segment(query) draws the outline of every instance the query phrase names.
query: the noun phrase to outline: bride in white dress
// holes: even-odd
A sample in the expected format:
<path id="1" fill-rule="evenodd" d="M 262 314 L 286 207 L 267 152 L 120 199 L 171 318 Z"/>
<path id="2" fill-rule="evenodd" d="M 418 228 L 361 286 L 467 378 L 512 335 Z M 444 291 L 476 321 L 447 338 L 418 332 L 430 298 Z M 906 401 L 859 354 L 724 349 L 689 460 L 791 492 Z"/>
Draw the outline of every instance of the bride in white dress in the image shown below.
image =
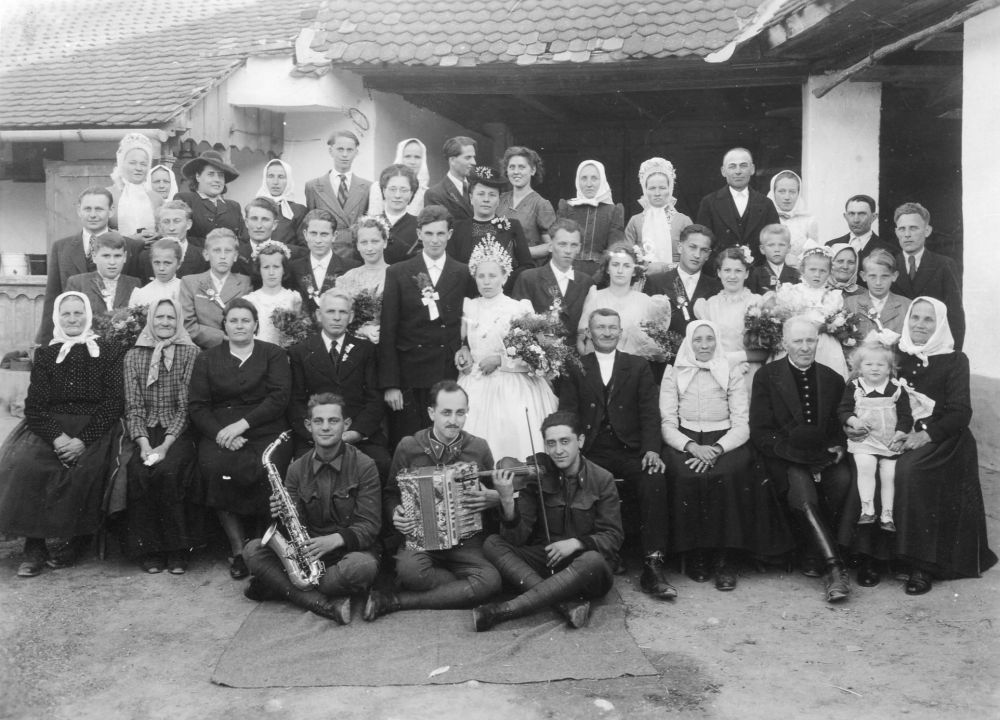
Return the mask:
<path id="1" fill-rule="evenodd" d="M 511 271 L 511 257 L 501 246 L 488 240 L 478 243 L 468 263 L 481 297 L 464 300 L 462 328 L 463 339 L 468 345 L 472 360 L 458 366 L 461 373 L 458 381 L 469 396 L 469 413 L 464 429 L 471 434 L 484 438 L 488 443 L 495 459 L 507 457 L 523 460 L 532 454 L 532 435 L 536 452 L 542 451 L 541 424 L 545 417 L 557 409 L 558 402 L 545 378 L 529 374 L 525 363 L 507 355 L 503 341 L 513 318 L 531 313 L 533 309 L 530 300 L 515 300 L 503 294 L 502 289 Z"/>

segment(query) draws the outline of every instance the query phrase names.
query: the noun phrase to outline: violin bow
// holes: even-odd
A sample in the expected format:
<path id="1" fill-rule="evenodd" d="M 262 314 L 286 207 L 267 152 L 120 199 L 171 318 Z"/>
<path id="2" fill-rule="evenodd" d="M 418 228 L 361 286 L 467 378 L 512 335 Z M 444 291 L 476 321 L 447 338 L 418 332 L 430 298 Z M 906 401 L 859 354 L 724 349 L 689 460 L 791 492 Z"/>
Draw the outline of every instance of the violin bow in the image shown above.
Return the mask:
<path id="1" fill-rule="evenodd" d="M 525 407 L 526 422 L 528 426 L 529 441 L 532 454 L 532 458 L 535 464 L 536 474 L 538 485 L 538 492 L 540 505 L 539 512 L 542 518 L 547 545 L 552 543 L 549 526 L 545 509 L 544 496 L 542 492 L 541 481 L 542 476 L 533 440 L 533 435 L 530 423 L 529 408 Z"/>

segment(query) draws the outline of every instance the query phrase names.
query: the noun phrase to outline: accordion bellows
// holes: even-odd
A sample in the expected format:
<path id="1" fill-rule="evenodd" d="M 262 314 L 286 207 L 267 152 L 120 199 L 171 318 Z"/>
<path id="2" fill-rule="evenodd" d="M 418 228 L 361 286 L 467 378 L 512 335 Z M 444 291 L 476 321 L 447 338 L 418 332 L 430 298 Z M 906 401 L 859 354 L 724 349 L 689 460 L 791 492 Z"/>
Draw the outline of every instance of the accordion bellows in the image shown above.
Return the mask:
<path id="1" fill-rule="evenodd" d="M 413 534 L 406 536 L 406 548 L 420 550 L 439 550 L 452 548 L 483 529 L 481 512 L 470 512 L 463 509 L 462 500 L 467 492 L 481 489 L 477 475 L 478 467 L 476 463 L 457 463 L 444 467 L 428 467 L 400 472 L 397 476 L 403 510 L 407 517 L 417 520 L 417 527 Z"/>

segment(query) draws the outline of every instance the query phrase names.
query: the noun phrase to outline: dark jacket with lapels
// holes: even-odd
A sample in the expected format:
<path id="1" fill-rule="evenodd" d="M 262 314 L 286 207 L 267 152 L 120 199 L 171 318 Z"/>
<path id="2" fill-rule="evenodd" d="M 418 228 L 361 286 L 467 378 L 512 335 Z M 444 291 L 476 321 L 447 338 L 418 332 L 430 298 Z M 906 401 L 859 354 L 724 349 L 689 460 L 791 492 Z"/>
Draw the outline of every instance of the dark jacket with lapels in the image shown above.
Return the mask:
<path id="1" fill-rule="evenodd" d="M 88 297 L 93 315 L 95 317 L 118 308 L 126 307 L 133 290 L 141 286 L 140 281 L 136 278 L 125 275 L 118 275 L 115 295 L 112 301 L 112 305 L 108 307 L 102 293 L 104 281 L 97 271 L 72 276 L 67 280 L 66 291 L 75 291 L 83 293 Z"/>
<path id="2" fill-rule="evenodd" d="M 527 269 L 517 277 L 511 296 L 516 300 L 529 299 L 536 313 L 546 313 L 550 311 L 556 299 L 560 300 L 559 316 L 565 327 L 571 342 L 575 339 L 580 322 L 583 308 L 589 289 L 594 285 L 592 278 L 585 273 L 574 270 L 574 279 L 568 282 L 565 295 L 561 291 L 550 262 L 540 267 Z"/>
<path id="3" fill-rule="evenodd" d="M 346 260 L 333 251 L 330 257 L 325 275 L 321 286 L 317 288 L 312 269 L 312 256 L 309 252 L 303 257 L 292 259 L 288 263 L 294 287 L 301 294 L 303 311 L 311 315 L 318 307 L 318 300 L 321 295 L 334 286 L 338 278 L 350 269 L 359 266 L 359 262 L 352 260 Z"/>
<path id="4" fill-rule="evenodd" d="M 289 422 L 301 445 L 311 442 L 311 435 L 303 423 L 308 414 L 307 406 L 310 395 L 329 392 L 339 395 L 345 400 L 344 415 L 352 420 L 350 429 L 375 442 L 384 441 L 381 425 L 384 409 L 382 394 L 377 387 L 376 346 L 368 340 L 349 335 L 344 336 L 339 363 L 335 365 L 327 349 L 321 333 L 316 333 L 288 349 L 292 375 L 292 392 L 288 412 Z"/>
<path id="5" fill-rule="evenodd" d="M 947 308 L 947 316 L 954 341 L 955 350 L 962 350 L 966 329 L 959 272 L 954 262 L 948 257 L 929 251 L 925 247 L 915 277 L 911 280 L 907 271 L 907 259 L 904 253 L 897 254 L 896 259 L 898 277 L 891 289 L 896 294 L 913 299 L 922 296 L 927 296 L 940 300 Z"/>
<path id="6" fill-rule="evenodd" d="M 616 438 L 629 449 L 644 454 L 651 451 L 659 454 L 662 446 L 661 431 L 661 419 L 658 403 L 659 393 L 648 362 L 643 358 L 616 350 L 610 383 L 605 388 L 596 354 L 590 353 L 582 357 L 582 371 L 570 364 L 567 381 L 560 384 L 559 409 L 577 413 L 583 422 L 586 440 L 583 452 L 588 451 L 607 421 Z"/>
<path id="7" fill-rule="evenodd" d="M 461 322 L 464 298 L 471 296 L 473 282 L 467 266 L 445 255 L 443 267 L 437 284 L 427 289 L 426 294 L 437 293 L 438 318 L 430 319 L 430 307 L 424 303 L 425 291 L 421 284 L 430 282 L 430 276 L 422 254 L 389 267 L 386 272 L 381 315 L 380 342 L 378 346 L 379 388 L 429 388 L 442 379 L 456 379 L 458 374 L 453 357 L 461 345 Z"/>
<path id="8" fill-rule="evenodd" d="M 435 205 L 443 206 L 451 215 L 454 220 L 473 217 L 473 209 L 469 200 L 446 175 L 440 182 L 428 188 L 424 196 L 424 207 Z"/>
<path id="9" fill-rule="evenodd" d="M 766 225 L 779 223 L 780 219 L 774 204 L 767 196 L 749 187 L 747 207 L 742 218 L 738 212 L 728 185 L 705 196 L 700 203 L 695 222 L 709 227 L 715 235 L 714 251 L 717 252 L 728 247 L 744 245 L 751 249 L 756 263 L 763 263 L 764 259 L 760 249 L 760 232 Z"/>
<path id="10" fill-rule="evenodd" d="M 664 273 L 657 273 L 647 276 L 643 289 L 647 295 L 666 295 L 669 299 L 671 311 L 670 330 L 684 336 L 687 324 L 694 319 L 694 306 L 698 299 L 709 298 L 719 293 L 722 289 L 721 280 L 707 273 L 704 267 L 701 272 L 692 297 L 688 297 L 682 281 L 679 276 L 678 270 L 675 268 Z M 681 301 L 681 295 L 687 299 L 687 317 L 685 317 L 684 306 Z"/>

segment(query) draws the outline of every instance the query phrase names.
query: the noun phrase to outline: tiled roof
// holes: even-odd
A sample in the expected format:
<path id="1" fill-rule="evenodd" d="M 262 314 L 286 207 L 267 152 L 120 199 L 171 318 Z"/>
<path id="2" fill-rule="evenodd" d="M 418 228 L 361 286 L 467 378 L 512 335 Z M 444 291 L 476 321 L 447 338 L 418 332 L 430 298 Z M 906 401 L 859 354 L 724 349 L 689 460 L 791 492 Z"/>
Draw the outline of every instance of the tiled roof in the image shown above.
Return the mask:
<path id="1" fill-rule="evenodd" d="M 298 57 L 298 73 L 323 73 L 331 64 L 347 67 L 388 65 L 459 67 L 493 64 L 532 65 L 570 63 L 599 63 L 687 56 L 702 57 L 726 45 L 750 19 L 765 0 L 653 0 L 620 3 L 610 0 L 392 0 L 323 0 L 316 18 L 306 31 L 312 32 L 310 57 Z"/>
<path id="2" fill-rule="evenodd" d="M 6 18 L 0 35 L 3 51 L 0 60 L 0 128 L 113 127 L 147 127 L 164 124 L 196 102 L 243 63 L 248 56 L 281 52 L 291 54 L 297 33 L 314 18 L 317 0 L 34 0 Z"/>

